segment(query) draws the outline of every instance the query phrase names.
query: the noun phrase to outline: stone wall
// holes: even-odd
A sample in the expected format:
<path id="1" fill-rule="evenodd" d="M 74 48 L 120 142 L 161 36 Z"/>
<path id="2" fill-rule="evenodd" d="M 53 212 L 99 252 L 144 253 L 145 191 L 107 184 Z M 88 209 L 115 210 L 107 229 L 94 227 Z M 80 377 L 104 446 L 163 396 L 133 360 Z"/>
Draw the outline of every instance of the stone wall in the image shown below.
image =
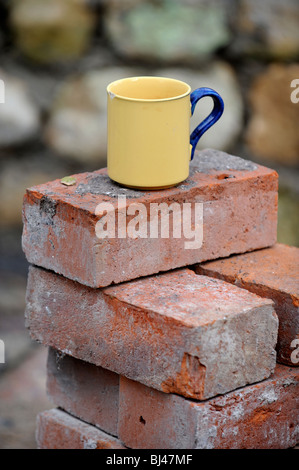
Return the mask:
<path id="1" fill-rule="evenodd" d="M 298 186 L 299 146 L 298 122 L 299 116 L 299 62 L 299 8 L 296 0 L 258 2 L 257 0 L 184 0 L 53 0 L 0 0 L 0 77 L 5 83 L 5 103 L 0 103 L 0 211 L 1 225 L 7 229 L 21 226 L 21 211 L 22 197 L 26 187 L 77 172 L 98 169 L 106 165 L 106 87 L 109 82 L 125 76 L 147 74 L 170 76 L 187 81 L 193 89 L 202 86 L 214 87 L 223 97 L 225 104 L 225 113 L 219 122 L 201 139 L 198 148 L 210 147 L 234 153 L 279 170 L 281 188 L 279 230 L 279 241 L 299 245 L 299 233 L 293 221 L 299 206 L 296 190 Z M 192 128 L 209 112 L 211 104 L 207 98 L 196 111 L 191 123 Z"/>

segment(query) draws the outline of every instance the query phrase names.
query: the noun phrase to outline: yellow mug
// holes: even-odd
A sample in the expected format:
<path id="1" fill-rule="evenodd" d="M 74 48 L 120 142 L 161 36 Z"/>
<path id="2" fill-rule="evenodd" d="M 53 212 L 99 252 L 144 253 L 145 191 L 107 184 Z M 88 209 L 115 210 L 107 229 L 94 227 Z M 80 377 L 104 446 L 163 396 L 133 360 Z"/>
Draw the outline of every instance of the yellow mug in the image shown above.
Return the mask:
<path id="1" fill-rule="evenodd" d="M 189 162 L 193 157 L 195 148 L 199 139 L 222 115 L 224 106 L 222 98 L 217 92 L 209 88 L 203 87 L 192 92 L 189 85 L 179 80 L 163 77 L 143 76 L 120 79 L 109 84 L 107 88 L 108 100 L 107 116 L 108 124 L 107 159 L 108 174 L 110 178 L 124 186 L 143 189 L 159 189 L 173 186 L 185 180 L 189 174 Z M 192 133 L 190 137 L 190 116 L 193 114 L 197 101 L 206 96 L 211 96 L 214 102 L 214 107 L 209 116 L 202 121 Z"/>

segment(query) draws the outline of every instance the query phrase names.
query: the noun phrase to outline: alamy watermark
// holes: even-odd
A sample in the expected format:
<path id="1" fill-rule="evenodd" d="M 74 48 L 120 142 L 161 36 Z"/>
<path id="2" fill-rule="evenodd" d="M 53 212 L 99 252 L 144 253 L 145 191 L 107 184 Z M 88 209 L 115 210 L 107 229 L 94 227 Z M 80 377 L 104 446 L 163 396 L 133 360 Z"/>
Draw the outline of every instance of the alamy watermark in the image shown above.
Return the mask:
<path id="1" fill-rule="evenodd" d="M 0 364 L 6 363 L 5 362 L 5 346 L 4 341 L 0 339 Z"/>
<path id="2" fill-rule="evenodd" d="M 4 104 L 5 102 L 5 86 L 4 81 L 0 79 L 0 104 Z"/>
<path id="3" fill-rule="evenodd" d="M 165 203 L 152 203 L 146 204 L 134 202 L 127 205 L 126 196 L 119 196 L 117 203 L 117 211 L 114 203 L 106 202 L 102 202 L 96 207 L 95 214 L 100 216 L 95 228 L 96 235 L 99 239 L 110 238 L 130 238 L 134 239 L 141 238 L 184 238 L 184 245 L 185 249 L 198 249 L 202 246 L 203 240 L 203 203 L 182 203 L 174 202 L 170 204 Z"/>
<path id="4" fill-rule="evenodd" d="M 299 362 L 299 338 L 295 339 L 291 342 L 290 346 L 293 350 L 294 347 L 294 349 L 291 354 L 291 362 L 294 364 L 298 364 Z"/>
<path id="5" fill-rule="evenodd" d="M 291 82 L 290 87 L 295 89 L 291 92 L 290 97 L 292 103 L 297 104 L 299 101 L 299 79 L 293 79 Z"/>

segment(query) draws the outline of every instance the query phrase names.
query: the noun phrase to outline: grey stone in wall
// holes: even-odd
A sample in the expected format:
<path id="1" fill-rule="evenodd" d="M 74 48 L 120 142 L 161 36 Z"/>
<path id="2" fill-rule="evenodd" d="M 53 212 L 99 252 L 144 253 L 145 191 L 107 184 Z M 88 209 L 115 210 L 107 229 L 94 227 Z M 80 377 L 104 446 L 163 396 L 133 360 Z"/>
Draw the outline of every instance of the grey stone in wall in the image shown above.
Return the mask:
<path id="1" fill-rule="evenodd" d="M 168 0 L 148 1 L 120 2 L 116 1 L 108 2 L 106 22 L 105 21 L 106 32 L 111 44 L 118 54 L 131 59 L 154 60 L 167 63 L 182 62 L 199 62 L 212 56 L 218 48 L 226 46 L 231 38 L 227 17 L 228 13 L 227 1 L 214 0 L 209 3 L 205 0 L 181 2 L 177 0 Z"/>
<path id="2" fill-rule="evenodd" d="M 89 163 L 93 163 L 99 168 L 106 166 L 107 128 L 107 95 L 106 88 L 109 83 L 115 80 L 126 77 L 140 74 L 137 70 L 128 68 L 113 67 L 104 69 L 90 71 L 77 77 L 72 77 L 64 82 L 61 86 L 54 100 L 48 123 L 45 130 L 45 139 L 49 146 L 60 156 L 78 161 L 84 164 Z"/>
<path id="3" fill-rule="evenodd" d="M 231 45 L 232 52 L 240 56 L 247 55 L 263 58 L 269 58 L 283 60 L 293 59 L 299 56 L 299 5 L 298 0 L 268 0 L 264 1 L 256 0 L 240 0 L 238 3 L 239 9 L 234 21 L 236 36 Z"/>
<path id="4" fill-rule="evenodd" d="M 225 107 L 224 112 L 219 121 L 206 132 L 201 138 L 197 146 L 197 149 L 213 148 L 221 150 L 229 150 L 236 142 L 243 128 L 244 122 L 243 118 L 244 110 L 243 100 L 241 94 L 238 83 L 238 79 L 233 69 L 228 63 L 222 62 L 214 62 L 207 66 L 202 70 L 187 70 L 182 68 L 178 69 L 171 68 L 159 70 L 158 74 L 164 76 L 175 78 L 185 81 L 190 85 L 192 90 L 201 87 L 209 87 L 215 89 L 223 98 Z M 212 107 L 212 99 L 207 97 L 199 101 L 197 105 L 193 116 L 190 123 L 190 132 L 210 113 Z"/>
<path id="5" fill-rule="evenodd" d="M 25 82 L 7 73 L 0 69 L 1 91 L 0 116 L 0 147 L 8 147 L 22 144 L 32 140 L 37 137 L 37 134 L 40 128 L 39 115 L 39 110 L 34 101 Z"/>
<path id="6" fill-rule="evenodd" d="M 92 12 L 83 1 L 69 0 L 26 0 L 15 2 L 11 2 L 10 21 L 11 27 L 15 35 L 15 43 L 18 49 L 28 58 L 36 62 L 46 64 L 56 62 L 76 59 L 82 55 L 89 46 L 92 33 L 94 29 L 96 20 Z"/>
<path id="7" fill-rule="evenodd" d="M 298 130 L 299 116 L 299 64 L 272 64 L 254 80 L 249 91 L 250 113 L 250 118 L 246 134 L 247 145 L 252 153 L 267 160 L 277 162 L 289 166 L 298 166 L 299 162 L 299 134 Z M 295 86 L 291 87 L 292 82 Z"/>

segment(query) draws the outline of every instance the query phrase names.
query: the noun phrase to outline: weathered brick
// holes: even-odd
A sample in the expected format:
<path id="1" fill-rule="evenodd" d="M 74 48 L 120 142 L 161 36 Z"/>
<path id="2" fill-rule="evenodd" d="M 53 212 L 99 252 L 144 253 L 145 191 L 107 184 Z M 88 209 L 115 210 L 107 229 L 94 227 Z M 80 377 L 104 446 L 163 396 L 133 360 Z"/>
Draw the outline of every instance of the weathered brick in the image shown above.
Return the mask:
<path id="1" fill-rule="evenodd" d="M 201 264 L 196 267 L 196 272 L 221 279 L 233 283 L 238 286 L 246 289 L 258 295 L 272 299 L 274 301 L 275 309 L 279 319 L 279 327 L 277 349 L 277 360 L 282 363 L 294 366 L 299 366 L 298 357 L 294 348 L 298 348 L 299 340 L 299 248 L 281 244 L 277 244 L 270 248 L 235 256 L 229 258 Z"/>
<path id="2" fill-rule="evenodd" d="M 273 245 L 276 241 L 278 176 L 276 172 L 248 161 L 214 150 L 199 151 L 190 167 L 190 176 L 185 182 L 173 188 L 156 191 L 138 191 L 121 187 L 110 180 L 105 169 L 93 172 L 75 175 L 75 185 L 67 186 L 57 180 L 28 189 L 24 199 L 23 215 L 24 227 L 22 241 L 25 254 L 30 263 L 46 268 L 91 287 L 101 287 L 200 262 Z M 191 241 L 183 233 L 181 237 L 174 237 L 171 228 L 168 237 L 150 237 L 150 204 L 166 203 L 168 207 L 174 202 L 178 203 L 181 209 L 184 202 L 190 204 L 194 219 L 195 203 L 203 203 L 203 241 L 201 247 L 188 249 L 186 243 Z M 132 203 L 143 204 L 146 210 L 147 236 L 134 238 L 127 233 L 123 234 L 125 238 L 97 238 L 95 231 L 96 224 L 104 214 L 96 215 L 96 207 L 103 202 L 112 203 L 116 216 L 116 236 L 118 232 L 118 215 L 123 214 L 127 223 L 139 213 L 127 215 L 126 210 Z M 118 210 L 118 196 L 126 196 L 126 208 Z"/>
<path id="3" fill-rule="evenodd" d="M 76 418 L 59 409 L 52 409 L 40 413 L 37 418 L 37 424 L 36 435 L 37 445 L 39 449 L 124 449 L 126 448 L 118 439 L 107 434 L 99 429 Z"/>
<path id="4" fill-rule="evenodd" d="M 47 374 L 47 392 L 49 397 L 55 405 L 110 434 L 117 436 L 119 393 L 119 376 L 113 372 L 91 364 L 60 353 L 50 348 L 48 353 Z"/>
<path id="5" fill-rule="evenodd" d="M 299 440 L 299 369 L 286 367 L 278 364 L 275 373 L 272 377 L 259 383 L 242 388 L 224 395 L 202 402 L 192 401 L 176 395 L 163 393 L 122 377 L 120 381 L 120 395 L 119 438 L 130 448 L 165 449 L 239 449 L 243 448 L 252 449 L 293 448 Z"/>
<path id="6" fill-rule="evenodd" d="M 205 399 L 266 378 L 273 372 L 276 361 L 275 347 L 277 337 L 278 321 L 271 302 L 223 281 L 198 275 L 185 268 L 101 289 L 90 288 L 38 267 L 30 267 L 27 292 L 26 322 L 33 338 L 64 353 L 102 367 L 168 393 L 174 392 L 192 398 Z"/>

